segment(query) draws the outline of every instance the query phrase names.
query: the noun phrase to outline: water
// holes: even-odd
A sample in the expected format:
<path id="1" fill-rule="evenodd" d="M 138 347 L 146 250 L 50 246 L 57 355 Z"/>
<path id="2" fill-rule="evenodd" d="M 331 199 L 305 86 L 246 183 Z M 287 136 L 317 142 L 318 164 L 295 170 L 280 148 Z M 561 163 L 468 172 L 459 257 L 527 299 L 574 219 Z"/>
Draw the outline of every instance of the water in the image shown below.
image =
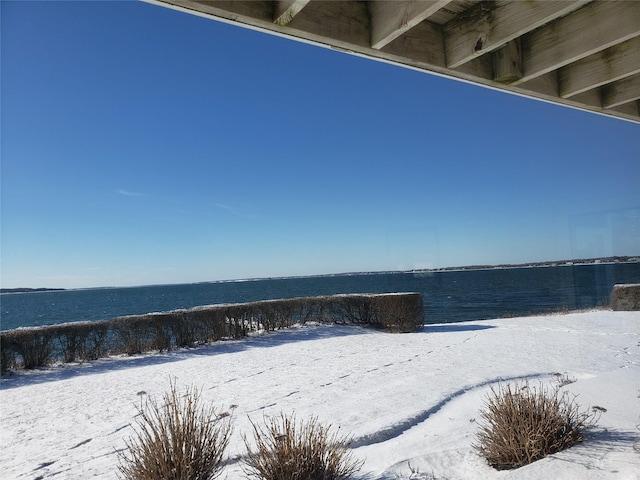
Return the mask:
<path id="1" fill-rule="evenodd" d="M 572 310 L 593 307 L 607 300 L 615 283 L 640 283 L 640 263 L 625 263 L 524 268 L 456 271 L 429 273 L 378 273 L 295 278 L 118 288 L 112 288 L 5 294 L 0 297 L 0 329 L 5 330 L 19 327 L 78 321 L 107 319 L 122 315 L 139 314 L 220 303 L 234 303 L 279 298 L 354 293 L 418 292 L 423 294 L 426 323 L 467 321 L 547 312 L 565 308 Z"/>

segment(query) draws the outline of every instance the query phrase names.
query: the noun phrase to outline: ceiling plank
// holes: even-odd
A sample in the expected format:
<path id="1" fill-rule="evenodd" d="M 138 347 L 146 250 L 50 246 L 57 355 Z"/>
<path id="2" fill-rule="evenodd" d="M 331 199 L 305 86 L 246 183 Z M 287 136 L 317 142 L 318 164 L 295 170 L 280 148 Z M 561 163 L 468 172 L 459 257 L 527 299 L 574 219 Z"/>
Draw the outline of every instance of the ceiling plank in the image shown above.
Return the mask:
<path id="1" fill-rule="evenodd" d="M 522 37 L 522 51 L 524 70 L 524 75 L 517 83 L 526 81 L 555 69 L 557 69 L 640 35 L 640 1 L 602 1 L 591 3 L 567 16 Z"/>
<path id="2" fill-rule="evenodd" d="M 624 78 L 635 74 L 640 73 L 640 36 L 573 63 L 559 70 L 560 94 L 564 99 L 572 96 Z"/>
<path id="3" fill-rule="evenodd" d="M 450 3 L 453 0 L 412 0 L 394 1 L 382 0 L 369 2 L 369 8 L 371 20 L 371 47 L 375 49 L 380 49 L 400 36 Z"/>
<path id="4" fill-rule="evenodd" d="M 307 4 L 310 0 L 280 0 L 275 2 L 274 13 L 274 23 L 283 26 L 288 24 Z"/>
<path id="5" fill-rule="evenodd" d="M 605 86 L 602 89 L 602 104 L 604 108 L 611 108 L 640 99 L 640 75 L 636 75 Z"/>
<path id="6" fill-rule="evenodd" d="M 499 48 L 514 39 L 568 13 L 572 12 L 588 3 L 588 0 L 568 1 L 529 1 L 525 2 L 500 0 L 495 2 L 482 2 L 456 17 L 444 26 L 445 43 L 447 63 L 450 68 L 455 68 L 479 56 Z"/>

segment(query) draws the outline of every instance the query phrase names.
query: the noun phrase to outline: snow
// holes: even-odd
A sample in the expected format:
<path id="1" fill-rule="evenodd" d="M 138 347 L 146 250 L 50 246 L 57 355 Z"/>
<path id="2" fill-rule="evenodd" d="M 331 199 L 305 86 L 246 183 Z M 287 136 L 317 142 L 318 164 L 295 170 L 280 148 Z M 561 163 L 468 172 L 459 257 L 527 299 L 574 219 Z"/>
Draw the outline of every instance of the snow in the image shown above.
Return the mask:
<path id="1" fill-rule="evenodd" d="M 412 334 L 391 334 L 354 326 L 309 325 L 235 341 L 226 341 L 189 350 L 135 357 L 114 357 L 86 364 L 58 365 L 32 372 L 18 372 L 5 377 L 0 381 L 1 429 L 0 477 L 10 479 L 116 479 L 117 452 L 131 436 L 138 406 L 146 395 L 161 396 L 174 378 L 180 391 L 191 385 L 202 389 L 202 399 L 232 414 L 234 429 L 228 452 L 232 457 L 245 453 L 242 435 L 251 435 L 250 420 L 261 424 L 265 416 L 294 412 L 299 420 L 313 416 L 353 438 L 353 457 L 364 460 L 362 474 L 371 479 L 391 480 L 412 478 L 525 480 L 546 478 L 571 479 L 640 479 L 640 312 L 603 311 L 432 325 Z M 526 378 L 532 385 L 558 383 L 558 373 L 576 382 L 562 387 L 577 397 L 583 411 L 596 406 L 607 410 L 582 444 L 513 471 L 495 471 L 471 448 L 478 426 L 479 412 L 493 385 Z M 240 462 L 230 462 L 221 478 L 245 479 Z"/>

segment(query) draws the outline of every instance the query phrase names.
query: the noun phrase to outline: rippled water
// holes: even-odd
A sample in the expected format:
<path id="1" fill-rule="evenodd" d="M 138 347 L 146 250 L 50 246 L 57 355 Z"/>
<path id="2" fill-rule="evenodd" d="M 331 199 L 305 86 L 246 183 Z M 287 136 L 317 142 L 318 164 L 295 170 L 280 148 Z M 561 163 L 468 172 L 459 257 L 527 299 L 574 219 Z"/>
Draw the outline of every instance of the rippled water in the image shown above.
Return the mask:
<path id="1" fill-rule="evenodd" d="M 25 326 L 42 325 L 75 321 L 107 319 L 122 315 L 138 314 L 219 303 L 233 303 L 268 299 L 350 293 L 419 292 L 424 298 L 426 323 L 455 322 L 552 311 L 565 308 L 572 310 L 593 307 L 607 300 L 615 283 L 640 283 L 640 263 L 588 265 L 456 271 L 428 273 L 380 273 L 188 284 L 4 294 L 0 296 L 1 330 Z"/>

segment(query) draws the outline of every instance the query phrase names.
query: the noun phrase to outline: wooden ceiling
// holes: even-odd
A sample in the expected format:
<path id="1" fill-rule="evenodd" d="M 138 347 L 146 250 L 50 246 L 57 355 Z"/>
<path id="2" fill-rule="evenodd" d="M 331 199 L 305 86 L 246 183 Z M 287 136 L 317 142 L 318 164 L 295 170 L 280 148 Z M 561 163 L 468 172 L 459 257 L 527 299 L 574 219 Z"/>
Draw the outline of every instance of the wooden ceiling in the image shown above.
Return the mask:
<path id="1" fill-rule="evenodd" d="M 338 0 L 222 1 L 185 0 L 146 0 L 152 3 L 258 30 L 493 88 L 640 123 L 640 0 L 516 0 L 488 1 L 466 0 L 405 0 L 379 1 Z"/>

